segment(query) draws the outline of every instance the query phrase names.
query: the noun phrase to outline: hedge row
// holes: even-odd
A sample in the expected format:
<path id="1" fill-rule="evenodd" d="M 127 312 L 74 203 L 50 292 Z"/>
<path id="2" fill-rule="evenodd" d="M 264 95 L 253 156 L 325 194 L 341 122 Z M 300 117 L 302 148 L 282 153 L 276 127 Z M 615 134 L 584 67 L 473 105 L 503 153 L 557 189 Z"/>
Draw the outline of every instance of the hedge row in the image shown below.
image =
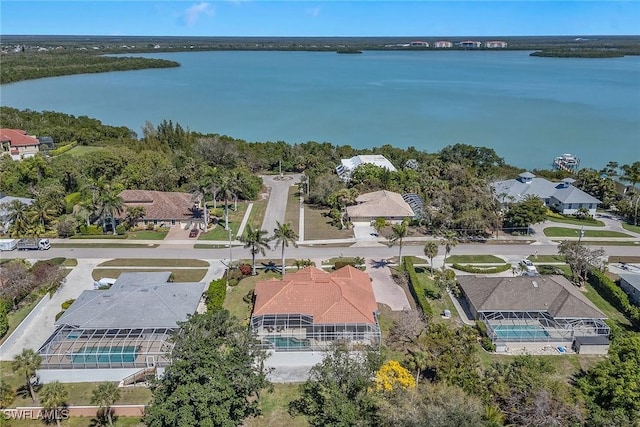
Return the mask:
<path id="1" fill-rule="evenodd" d="M 218 279 L 211 282 L 208 289 L 206 293 L 206 305 L 208 311 L 216 311 L 222 309 L 223 304 L 226 296 L 226 280 L 222 278 L 223 279 Z"/>
<path id="2" fill-rule="evenodd" d="M 48 154 L 51 156 L 56 156 L 64 153 L 70 150 L 79 144 L 75 141 L 70 143 L 49 151 Z"/>
<path id="3" fill-rule="evenodd" d="M 463 271 L 470 273 L 483 274 L 489 274 L 498 273 L 510 270 L 513 267 L 509 264 L 506 264 L 499 266 L 484 268 L 477 267 L 470 265 L 464 265 L 453 263 L 452 266 L 453 268 L 458 270 Z"/>
<path id="4" fill-rule="evenodd" d="M 408 277 L 408 283 L 410 291 L 415 300 L 422 310 L 425 316 L 430 316 L 434 313 L 430 305 L 425 296 L 425 292 L 420 285 L 412 260 L 408 257 L 403 258 L 404 263 L 404 267 Z"/>
<path id="5" fill-rule="evenodd" d="M 597 270 L 593 270 L 588 273 L 588 281 L 601 296 L 638 326 L 640 326 L 640 309 L 629 302 L 628 295 L 614 282 L 601 272 Z"/>
<path id="6" fill-rule="evenodd" d="M 0 338 L 4 337 L 8 330 L 9 329 L 8 314 L 11 308 L 11 303 L 7 301 L 0 299 Z"/>

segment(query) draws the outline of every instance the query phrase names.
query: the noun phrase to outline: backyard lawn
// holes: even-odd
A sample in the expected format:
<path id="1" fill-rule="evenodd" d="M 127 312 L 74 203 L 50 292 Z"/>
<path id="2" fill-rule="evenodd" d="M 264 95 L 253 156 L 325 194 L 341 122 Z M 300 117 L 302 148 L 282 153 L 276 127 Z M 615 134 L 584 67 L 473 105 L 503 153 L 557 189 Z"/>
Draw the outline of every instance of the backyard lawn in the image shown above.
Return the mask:
<path id="1" fill-rule="evenodd" d="M 322 208 L 315 206 L 305 204 L 304 210 L 305 220 L 305 240 L 343 239 L 354 238 L 353 231 L 349 229 L 341 230 L 337 227 L 331 224 L 331 220 L 328 216 L 324 216 L 330 211 L 326 208 Z"/>
<path id="2" fill-rule="evenodd" d="M 246 427 L 304 427 L 309 425 L 305 417 L 301 416 L 291 417 L 288 413 L 288 405 L 290 401 L 294 400 L 300 396 L 298 384 L 273 384 L 273 392 L 262 392 L 260 400 L 260 407 L 262 411 L 262 415 L 248 420 L 242 424 Z"/>
<path id="3" fill-rule="evenodd" d="M 575 228 L 555 227 L 548 227 L 543 230 L 546 237 L 579 237 L 580 230 Z M 616 238 L 623 237 L 634 237 L 624 233 L 614 231 L 606 230 L 584 230 L 584 235 L 582 236 L 586 238 L 593 237 L 610 237 Z"/>
<path id="4" fill-rule="evenodd" d="M 251 314 L 252 306 L 252 302 L 246 302 L 243 298 L 255 289 L 255 285 L 259 281 L 267 280 L 271 278 L 278 278 L 281 276 L 277 273 L 260 273 L 259 271 L 258 275 L 246 277 L 239 282 L 236 286 L 228 288 L 226 297 L 223 306 L 223 308 L 227 310 L 233 315 L 240 320 L 243 325 L 247 325 Z"/>
<path id="5" fill-rule="evenodd" d="M 626 330 L 633 329 L 630 321 L 621 313 L 601 296 L 590 284 L 586 283 L 585 285 L 586 292 L 583 294 L 612 321 L 619 326 Z"/>

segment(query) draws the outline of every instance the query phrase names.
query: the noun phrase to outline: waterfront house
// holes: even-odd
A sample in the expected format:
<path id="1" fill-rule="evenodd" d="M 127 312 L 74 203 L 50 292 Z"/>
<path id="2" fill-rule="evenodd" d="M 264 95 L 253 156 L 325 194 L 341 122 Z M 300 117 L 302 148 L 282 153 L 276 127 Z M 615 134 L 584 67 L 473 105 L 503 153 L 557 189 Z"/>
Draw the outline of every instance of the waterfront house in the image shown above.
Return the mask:
<path id="1" fill-rule="evenodd" d="M 489 41 L 485 42 L 485 47 L 488 48 L 506 48 L 507 46 L 507 42 L 503 41 Z"/>
<path id="2" fill-rule="evenodd" d="M 412 41 L 410 44 L 411 47 L 429 47 L 429 43 L 428 42 L 420 41 Z"/>
<path id="3" fill-rule="evenodd" d="M 150 224 L 168 227 L 177 225 L 185 229 L 189 228 L 194 224 L 198 224 L 203 223 L 202 209 L 200 207 L 200 198 L 188 193 L 174 192 L 168 192 L 145 190 L 124 190 L 118 195 L 123 199 L 123 203 L 125 208 L 118 216 L 120 220 L 124 219 L 126 215 L 126 208 L 139 206 L 145 208 L 145 215 L 139 221 L 138 225 L 146 225 Z"/>
<path id="4" fill-rule="evenodd" d="M 558 184 L 536 176 L 529 172 L 523 172 L 515 179 L 505 180 L 492 183 L 496 198 L 503 206 L 524 200 L 528 196 L 534 196 L 539 198 L 543 201 L 545 205 L 563 214 L 568 215 L 574 214 L 581 208 L 585 208 L 591 216 L 595 216 L 597 206 L 601 201 L 579 189 L 573 185 L 574 179 L 567 178 Z"/>
<path id="5" fill-rule="evenodd" d="M 462 41 L 458 43 L 458 46 L 462 48 L 479 48 L 482 46 L 482 42 L 478 41 L 473 41 L 467 40 L 469 41 Z"/>
<path id="6" fill-rule="evenodd" d="M 348 159 L 342 159 L 340 165 L 336 167 L 337 174 L 345 181 L 349 181 L 352 173 L 357 167 L 363 164 L 372 164 L 376 166 L 384 168 L 392 172 L 396 172 L 397 170 L 391 162 L 382 155 L 358 155 Z"/>
<path id="7" fill-rule="evenodd" d="M 4 128 L 0 130 L 0 155 L 10 155 L 13 160 L 21 160 L 21 159 L 35 156 L 39 150 L 40 141 L 35 137 L 27 135 L 26 131 L 15 129 L 8 129 Z"/>
<path id="8" fill-rule="evenodd" d="M 375 191 L 377 192 L 366 193 L 361 195 L 356 198 L 356 205 L 346 207 L 348 219 L 353 223 L 364 222 L 369 224 L 379 218 L 383 218 L 387 221 L 393 223 L 399 223 L 406 218 L 413 218 L 416 214 L 410 205 L 406 202 L 401 194 L 385 190 Z"/>
<path id="9" fill-rule="evenodd" d="M 537 348 L 547 346 L 556 347 L 577 348 L 581 354 L 606 354 L 609 344 L 608 338 L 610 330 L 605 321 L 607 317 L 575 286 L 563 276 L 557 275 L 531 277 L 491 277 L 461 276 L 457 278 L 461 291 L 461 302 L 466 312 L 471 318 L 484 323 L 489 337 L 499 350 L 505 351 L 510 347 L 521 348 L 526 347 Z M 580 344 L 589 344 L 581 349 Z"/>
<path id="10" fill-rule="evenodd" d="M 453 46 L 453 42 L 449 41 L 435 41 L 433 45 L 434 48 L 452 48 Z"/>
<path id="11" fill-rule="evenodd" d="M 251 328 L 264 347 L 276 352 L 309 351 L 319 351 L 327 349 L 331 343 L 338 341 L 352 345 L 380 345 L 380 329 L 378 323 L 378 310 L 369 275 L 351 266 L 346 266 L 330 273 L 315 267 L 307 267 L 296 272 L 287 274 L 281 279 L 273 279 L 257 282 L 255 289 L 255 302 L 251 320 Z"/>

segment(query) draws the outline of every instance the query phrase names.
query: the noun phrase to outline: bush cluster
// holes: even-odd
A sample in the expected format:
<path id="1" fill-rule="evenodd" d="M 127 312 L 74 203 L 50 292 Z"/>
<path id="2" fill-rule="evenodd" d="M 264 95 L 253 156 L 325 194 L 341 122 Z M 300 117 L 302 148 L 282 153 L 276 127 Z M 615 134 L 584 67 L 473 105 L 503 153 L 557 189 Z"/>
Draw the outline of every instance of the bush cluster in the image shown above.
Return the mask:
<path id="1" fill-rule="evenodd" d="M 223 304 L 226 296 L 226 279 L 218 279 L 211 282 L 208 289 L 206 293 L 206 305 L 208 311 L 216 311 L 222 309 Z"/>
<path id="2" fill-rule="evenodd" d="M 477 330 L 481 338 L 480 344 L 486 351 L 493 352 L 495 351 L 495 346 L 491 340 L 488 336 L 487 328 L 484 322 L 480 321 L 476 321 L 475 324 Z"/>
<path id="3" fill-rule="evenodd" d="M 102 235 L 103 233 L 102 227 L 98 225 L 83 225 L 79 227 L 80 231 L 80 234 L 85 235 Z"/>
<path id="4" fill-rule="evenodd" d="M 241 264 L 239 267 L 239 271 L 241 272 L 243 276 L 247 276 L 251 274 L 252 273 L 252 269 L 251 265 L 247 264 Z"/>
<path id="5" fill-rule="evenodd" d="M 414 268 L 413 263 L 409 257 L 404 257 L 404 266 L 408 279 L 409 288 L 412 295 L 422 310 L 425 316 L 430 316 L 433 314 L 433 310 L 426 298 L 424 291 L 420 285 Z"/>
<path id="6" fill-rule="evenodd" d="M 588 273 L 588 281 L 601 296 L 638 326 L 640 326 L 640 309 L 630 303 L 628 296 L 621 288 L 603 273 L 594 269 Z"/>
<path id="7" fill-rule="evenodd" d="M 64 310 L 67 310 L 75 301 L 75 299 L 70 299 L 65 301 L 61 304 L 61 308 Z"/>
<path id="8" fill-rule="evenodd" d="M 4 336 L 7 332 L 9 328 L 8 316 L 8 312 L 10 311 L 11 307 L 10 302 L 0 299 L 0 338 Z"/>
<path id="9" fill-rule="evenodd" d="M 483 268 L 470 265 L 462 265 L 457 263 L 453 263 L 452 266 L 453 268 L 458 270 L 463 271 L 470 273 L 481 274 L 489 274 L 498 273 L 502 272 L 507 271 L 512 268 L 510 264 L 506 264 L 498 266 Z"/>

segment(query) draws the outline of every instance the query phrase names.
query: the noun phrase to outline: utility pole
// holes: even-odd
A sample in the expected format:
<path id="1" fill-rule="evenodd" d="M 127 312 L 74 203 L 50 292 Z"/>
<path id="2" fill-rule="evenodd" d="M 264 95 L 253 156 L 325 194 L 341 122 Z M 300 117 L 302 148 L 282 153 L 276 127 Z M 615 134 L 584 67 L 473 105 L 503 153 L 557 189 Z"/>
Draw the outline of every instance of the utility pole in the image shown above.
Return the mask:
<path id="1" fill-rule="evenodd" d="M 582 226 L 579 232 L 579 236 L 578 243 L 580 244 L 582 239 L 584 235 L 584 226 Z"/>
<path id="2" fill-rule="evenodd" d="M 232 235 L 232 231 L 230 227 L 229 229 L 229 261 L 227 266 L 226 277 L 226 285 L 228 288 L 229 284 L 229 276 L 232 265 L 232 247 L 231 243 Z"/>

